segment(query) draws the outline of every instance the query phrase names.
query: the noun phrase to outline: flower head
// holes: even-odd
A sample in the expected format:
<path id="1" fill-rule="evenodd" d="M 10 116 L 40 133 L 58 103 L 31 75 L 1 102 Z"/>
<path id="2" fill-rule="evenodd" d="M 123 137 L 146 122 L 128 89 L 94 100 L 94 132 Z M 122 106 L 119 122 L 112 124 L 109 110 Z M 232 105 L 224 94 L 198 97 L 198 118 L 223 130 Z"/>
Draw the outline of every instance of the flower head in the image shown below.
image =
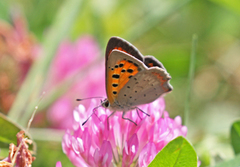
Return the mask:
<path id="1" fill-rule="evenodd" d="M 122 119 L 122 113 L 118 112 L 108 118 L 111 113 L 109 110 L 99 107 L 83 127 L 82 124 L 92 112 L 93 108 L 97 106 L 96 101 L 92 100 L 90 105 L 87 109 L 82 105 L 80 105 L 73 111 L 74 119 L 71 130 L 67 130 L 63 138 L 62 144 L 63 150 L 67 155 L 73 164 L 77 166 L 114 166 L 112 165 L 128 167 L 132 164 L 140 166 L 147 166 L 161 149 L 170 141 L 180 135 L 186 136 L 187 128 L 181 125 L 181 119 L 178 115 L 175 119 L 170 119 L 168 114 L 165 110 L 164 98 L 160 98 L 152 103 L 140 106 L 143 111 L 149 113 L 149 117 L 142 113 L 137 114 L 136 111 L 129 111 L 125 116 L 137 123 L 137 126 L 130 121 Z M 107 118 L 109 122 L 109 127 L 108 125 Z"/>
<path id="2" fill-rule="evenodd" d="M 51 66 L 49 78 L 50 87 L 56 85 L 67 77 L 75 72 L 80 70 L 85 67 L 88 66 L 99 56 L 100 50 L 95 40 L 92 36 L 88 35 L 85 35 L 80 38 L 75 42 L 71 42 L 67 40 L 63 41 L 60 45 L 58 49 L 55 57 Z"/>
<path id="3" fill-rule="evenodd" d="M 0 84 L 0 107 L 6 114 L 9 110 L 15 98 L 16 93 L 20 87 L 21 84 L 29 70 L 32 64 L 35 60 L 40 51 L 40 47 L 37 43 L 32 33 L 28 30 L 26 21 L 23 16 L 19 13 L 15 13 L 12 17 L 12 25 L 0 19 Z"/>

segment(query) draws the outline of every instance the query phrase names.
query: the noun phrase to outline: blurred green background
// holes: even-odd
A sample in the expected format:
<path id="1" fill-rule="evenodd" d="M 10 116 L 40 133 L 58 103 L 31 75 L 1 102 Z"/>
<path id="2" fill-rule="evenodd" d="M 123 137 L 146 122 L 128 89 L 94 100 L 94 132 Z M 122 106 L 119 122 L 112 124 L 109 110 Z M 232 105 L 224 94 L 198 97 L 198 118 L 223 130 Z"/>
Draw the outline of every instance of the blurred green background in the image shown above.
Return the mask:
<path id="1" fill-rule="evenodd" d="M 179 114 L 184 119 L 185 105 L 189 86 L 188 79 L 190 57 L 192 49 L 192 37 L 195 33 L 198 37 L 196 52 L 195 71 L 191 90 L 189 116 L 187 124 L 188 130 L 188 139 L 194 146 L 201 162 L 203 166 L 213 165 L 223 160 L 227 160 L 232 158 L 234 154 L 229 139 L 230 127 L 234 120 L 238 119 L 240 115 L 240 24 L 240 1 L 236 0 L 185 0 L 181 1 L 175 0 L 135 0 L 131 1 L 125 0 L 118 0 L 114 1 L 110 0 L 91 0 L 85 1 L 71 0 L 67 1 L 59 0 L 0 0 L 0 19 L 12 24 L 11 14 L 17 11 L 25 18 L 29 30 L 32 34 L 37 42 L 48 48 L 54 48 L 47 54 L 53 54 L 59 42 L 63 39 L 67 38 L 74 41 L 84 34 L 89 34 L 93 36 L 99 44 L 102 51 L 102 58 L 104 58 L 104 52 L 108 39 L 112 36 L 120 36 L 133 44 L 140 50 L 143 55 L 153 55 L 162 62 L 172 77 L 171 83 L 173 86 L 173 92 L 165 96 L 166 104 L 166 109 L 172 118 Z M 61 149 L 60 137 L 55 141 L 49 142 L 36 139 L 38 146 L 37 158 L 32 166 L 51 166 L 55 165 L 56 161 L 62 160 L 63 166 L 70 166 L 70 162 L 62 152 Z M 49 40 L 51 38 L 55 38 L 55 44 L 51 44 Z M 19 89 L 15 89 L 16 94 Z"/>

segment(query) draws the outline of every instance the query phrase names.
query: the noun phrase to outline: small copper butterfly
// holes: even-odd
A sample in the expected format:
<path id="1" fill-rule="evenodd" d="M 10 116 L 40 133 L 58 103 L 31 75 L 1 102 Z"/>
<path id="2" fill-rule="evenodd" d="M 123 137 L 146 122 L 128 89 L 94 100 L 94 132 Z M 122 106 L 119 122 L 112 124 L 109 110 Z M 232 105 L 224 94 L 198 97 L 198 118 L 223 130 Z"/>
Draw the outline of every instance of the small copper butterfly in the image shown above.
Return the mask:
<path id="1" fill-rule="evenodd" d="M 152 102 L 164 94 L 171 91 L 172 87 L 169 82 L 171 78 L 162 64 L 155 57 L 151 56 L 144 56 L 139 52 L 137 48 L 125 40 L 119 37 L 111 37 L 107 45 L 105 56 L 106 84 L 106 88 L 107 98 L 102 102 L 102 106 L 109 109 L 113 112 L 109 117 L 116 111 L 123 112 L 122 118 L 129 120 L 134 123 L 134 122 L 127 118 L 124 118 L 125 113 L 130 110 L 135 109 L 140 109 L 136 107 L 142 104 L 146 104 Z"/>

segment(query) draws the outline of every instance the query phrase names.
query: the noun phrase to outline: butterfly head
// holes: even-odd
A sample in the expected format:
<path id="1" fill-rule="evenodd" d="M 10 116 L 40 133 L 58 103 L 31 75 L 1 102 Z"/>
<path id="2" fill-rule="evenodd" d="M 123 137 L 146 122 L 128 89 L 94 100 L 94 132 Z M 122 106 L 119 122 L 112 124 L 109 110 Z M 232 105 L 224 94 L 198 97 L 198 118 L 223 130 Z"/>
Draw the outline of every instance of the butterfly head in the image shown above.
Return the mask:
<path id="1" fill-rule="evenodd" d="M 105 100 L 101 102 L 101 105 L 105 108 L 109 108 L 110 107 L 110 103 L 109 103 L 108 99 L 105 99 Z"/>

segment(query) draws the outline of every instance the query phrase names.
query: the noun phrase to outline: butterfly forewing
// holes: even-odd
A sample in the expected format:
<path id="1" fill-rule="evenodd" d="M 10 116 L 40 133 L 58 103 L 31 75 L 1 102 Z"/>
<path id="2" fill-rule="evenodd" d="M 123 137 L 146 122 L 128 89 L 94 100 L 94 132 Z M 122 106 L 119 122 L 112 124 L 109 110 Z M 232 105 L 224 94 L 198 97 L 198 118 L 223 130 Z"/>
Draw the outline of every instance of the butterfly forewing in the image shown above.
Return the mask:
<path id="1" fill-rule="evenodd" d="M 127 53 L 131 55 L 141 61 L 143 61 L 143 55 L 139 52 L 137 48 L 127 41 L 119 37 L 111 37 L 109 40 L 108 44 L 107 45 L 105 56 L 106 60 L 105 61 L 107 62 L 110 54 L 114 48 L 115 49 L 116 49 Z"/>
<path id="2" fill-rule="evenodd" d="M 109 57 L 106 69 L 107 69 L 107 83 L 106 87 L 108 99 L 111 105 L 115 99 L 116 101 L 120 91 L 129 81 L 130 79 L 138 73 L 143 70 L 146 70 L 146 66 L 140 61 L 137 60 L 132 56 L 122 51 L 121 51 L 114 49 L 109 56 Z"/>

